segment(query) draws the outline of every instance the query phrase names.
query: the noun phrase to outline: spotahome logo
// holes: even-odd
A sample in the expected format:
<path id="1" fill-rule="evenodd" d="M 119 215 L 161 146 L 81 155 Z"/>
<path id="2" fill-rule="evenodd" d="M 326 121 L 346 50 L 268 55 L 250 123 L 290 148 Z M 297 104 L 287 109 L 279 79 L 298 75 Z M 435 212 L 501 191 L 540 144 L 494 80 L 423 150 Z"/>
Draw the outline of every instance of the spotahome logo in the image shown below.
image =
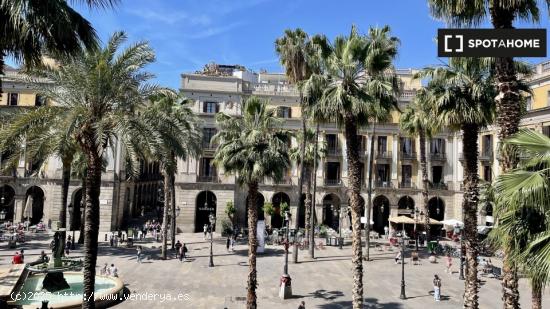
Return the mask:
<path id="1" fill-rule="evenodd" d="M 438 57 L 546 57 L 547 52 L 546 29 L 438 29 Z"/>

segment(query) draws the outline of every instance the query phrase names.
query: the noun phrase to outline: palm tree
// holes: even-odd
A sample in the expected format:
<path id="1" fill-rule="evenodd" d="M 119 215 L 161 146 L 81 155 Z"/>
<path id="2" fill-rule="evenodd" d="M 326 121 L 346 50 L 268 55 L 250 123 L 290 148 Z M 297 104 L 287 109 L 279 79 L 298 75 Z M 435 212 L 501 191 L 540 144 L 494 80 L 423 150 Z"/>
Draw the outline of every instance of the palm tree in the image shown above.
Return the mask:
<path id="1" fill-rule="evenodd" d="M 547 220 L 550 214 L 550 207 L 548 196 L 550 188 L 548 162 L 550 162 L 550 138 L 532 130 L 522 130 L 504 142 L 528 159 L 520 161 L 518 168 L 507 173 L 500 175 L 495 182 L 496 210 L 499 219 L 496 223 L 495 233 L 490 234 L 498 244 L 509 246 L 507 235 L 513 234 L 515 240 L 514 245 L 509 251 L 509 256 L 522 270 L 529 278 L 532 290 L 532 308 L 538 309 L 542 307 L 542 292 L 550 282 L 550 225 Z"/>
<path id="2" fill-rule="evenodd" d="M 126 35 L 120 32 L 113 34 L 104 48 L 85 51 L 79 57 L 69 58 L 60 58 L 58 67 L 48 66 L 41 70 L 41 76 L 52 81 L 51 87 L 46 89 L 45 94 L 62 109 L 71 129 L 70 135 L 74 136 L 78 145 L 86 157 L 85 239 L 84 278 L 84 297 L 83 308 L 95 308 L 92 296 L 94 291 L 99 225 L 99 199 L 103 161 L 106 152 L 115 149 L 114 145 L 118 141 L 127 157 L 128 173 L 137 173 L 138 160 L 141 150 L 139 146 L 146 142 L 154 145 L 153 136 L 146 134 L 147 126 L 137 112 L 141 109 L 147 98 L 161 90 L 159 87 L 146 83 L 153 75 L 143 71 L 144 67 L 154 61 L 154 53 L 146 42 L 139 42 L 119 51 L 120 46 L 126 41 Z"/>
<path id="3" fill-rule="evenodd" d="M 360 191 L 361 165 L 359 153 L 359 147 L 358 128 L 367 124 L 374 105 L 389 110 L 397 107 L 398 85 L 396 76 L 393 71 L 392 62 L 397 53 L 398 38 L 390 37 L 390 27 L 376 28 L 370 28 L 367 36 L 359 35 L 357 29 L 353 26 L 349 36 L 338 36 L 332 44 L 325 39 L 319 42 L 322 46 L 328 84 L 320 101 L 312 109 L 314 114 L 323 116 L 325 120 L 335 122 L 344 129 L 347 151 L 349 194 L 352 217 L 352 267 L 353 281 L 352 300 L 353 308 L 363 308 L 363 275 L 361 233 L 361 202 Z"/>
<path id="4" fill-rule="evenodd" d="M 540 17 L 539 1 L 531 0 L 482 0 L 476 1 L 448 0 L 428 0 L 431 15 L 444 21 L 453 26 L 479 26 L 488 18 L 495 29 L 509 29 L 514 27 L 514 21 L 521 20 L 531 22 L 538 22 Z M 498 94 L 496 98 L 496 122 L 499 128 L 498 133 L 499 140 L 504 140 L 510 137 L 518 131 L 521 116 L 520 93 L 518 86 L 518 80 L 517 71 L 512 57 L 500 57 L 495 59 L 495 74 L 497 82 Z M 502 285 L 504 308 L 519 308 L 518 280 L 516 268 L 506 256 L 505 251 Z M 501 157 L 500 166 L 502 171 L 506 172 L 517 166 L 518 158 L 512 155 L 513 151 L 500 150 Z M 545 4 L 550 5 L 550 0 L 544 0 Z"/>
<path id="5" fill-rule="evenodd" d="M 464 218 L 464 244 L 466 255 L 466 270 L 464 301 L 464 308 L 479 308 L 478 297 L 479 286 L 477 272 L 477 259 L 479 251 L 477 237 L 477 221 L 479 193 L 478 156 L 478 136 L 480 129 L 491 123 L 493 119 L 495 90 L 491 59 L 483 58 L 452 58 L 447 66 L 427 68 L 420 72 L 418 76 L 430 78 L 429 88 L 433 96 L 433 109 L 440 122 L 452 130 L 461 130 L 462 134 L 464 163 L 464 194 L 462 207 Z"/>
<path id="6" fill-rule="evenodd" d="M 430 240 L 430 220 L 428 203 L 429 195 L 429 182 L 427 167 L 427 158 L 426 153 L 427 143 L 427 139 L 432 137 L 438 131 L 440 126 L 435 119 L 431 101 L 432 97 L 430 91 L 424 87 L 417 91 L 413 101 L 404 111 L 400 117 L 400 129 L 411 137 L 419 137 L 420 159 L 420 164 L 422 175 L 422 197 L 423 197 L 425 225 L 427 239 Z"/>
<path id="7" fill-rule="evenodd" d="M 66 216 L 67 210 L 68 191 L 71 175 L 71 166 L 78 148 L 76 141 L 71 134 L 70 121 L 64 117 L 63 109 L 53 106 L 43 106 L 35 109 L 27 110 L 23 110 L 19 113 L 13 116 L 8 125 L 4 127 L 0 133 L 0 139 L 4 142 L 0 146 L 2 152 L 10 150 L 11 155 L 5 161 L 9 163 L 5 167 L 10 168 L 16 167 L 20 158 L 24 156 L 26 160 L 46 163 L 49 158 L 54 157 L 59 158 L 62 164 L 62 185 L 61 204 L 59 216 L 59 227 L 63 229 L 67 227 L 67 220 Z M 64 247 L 66 238 L 66 232 L 62 231 L 61 244 Z"/>
<path id="8" fill-rule="evenodd" d="M 276 116 L 275 110 L 267 108 L 267 101 L 262 100 L 255 97 L 251 97 L 244 102 L 243 116 L 231 116 L 220 112 L 216 117 L 216 121 L 221 130 L 214 137 L 213 141 L 219 145 L 214 158 L 214 163 L 228 173 L 236 173 L 238 183 L 248 187 L 248 222 L 249 266 L 248 281 L 247 308 L 252 309 L 257 308 L 256 296 L 257 280 L 256 258 L 257 240 L 256 234 L 258 215 L 257 217 L 258 183 L 265 178 L 281 179 L 284 171 L 290 164 L 287 146 L 288 132 L 281 129 L 282 123 Z"/>
<path id="9" fill-rule="evenodd" d="M 177 171 L 177 159 L 185 160 L 190 156 L 196 156 L 199 154 L 201 135 L 198 125 L 198 119 L 189 106 L 190 101 L 180 95 L 178 96 L 174 93 L 168 94 L 162 94 L 151 98 L 151 103 L 141 114 L 143 121 L 148 125 L 149 133 L 153 138 L 153 144 L 145 145 L 150 160 L 156 160 L 160 162 L 164 180 L 164 185 L 165 203 L 163 217 L 163 228 L 162 259 L 166 259 L 167 253 L 168 223 L 169 211 L 172 212 L 170 216 L 172 220 L 170 225 L 175 237 L 175 175 Z"/>
<path id="10" fill-rule="evenodd" d="M 91 24 L 68 4 L 66 0 L 33 1 L 27 0 L 0 0 L 0 57 L 0 75 L 3 75 L 4 63 L 4 58 L 9 55 L 19 61 L 24 60 L 26 66 L 33 66 L 40 63 L 44 52 L 56 54 L 73 55 L 81 52 L 83 48 L 96 48 L 98 44 L 97 34 Z M 99 8 L 113 7 L 117 0 L 86 0 L 81 2 L 86 3 L 89 8 Z M 0 93 L 2 93 L 2 84 L 0 78 Z"/>
<path id="11" fill-rule="evenodd" d="M 275 49 L 280 59 L 280 63 L 284 66 L 286 75 L 290 84 L 294 84 L 298 87 L 300 103 L 302 108 L 302 134 L 306 136 L 306 126 L 307 118 L 304 107 L 305 103 L 303 92 L 303 82 L 311 76 L 311 68 L 308 62 L 308 56 L 311 52 L 311 41 L 308 35 L 302 29 L 298 28 L 294 30 L 287 29 L 282 37 L 275 40 Z M 298 187 L 298 193 L 299 199 L 295 221 L 295 229 L 299 229 L 299 219 L 302 200 L 303 184 L 306 177 L 306 168 L 304 162 L 299 163 L 300 173 Z M 293 252 L 293 262 L 298 263 L 298 253 L 297 244 L 295 244 Z M 301 149 L 301 158 L 305 157 L 306 140 L 304 139 L 300 145 Z"/>

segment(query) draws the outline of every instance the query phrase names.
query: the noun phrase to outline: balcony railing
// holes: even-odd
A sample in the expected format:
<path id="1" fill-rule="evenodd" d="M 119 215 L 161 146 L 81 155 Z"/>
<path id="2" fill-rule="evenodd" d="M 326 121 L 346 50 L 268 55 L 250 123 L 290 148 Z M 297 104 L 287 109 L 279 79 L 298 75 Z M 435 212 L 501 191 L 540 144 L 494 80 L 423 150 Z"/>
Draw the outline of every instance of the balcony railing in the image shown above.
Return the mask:
<path id="1" fill-rule="evenodd" d="M 337 186 L 341 185 L 341 179 L 324 179 L 324 185 L 327 186 Z"/>
<path id="2" fill-rule="evenodd" d="M 401 159 L 404 160 L 414 160 L 418 157 L 417 156 L 416 152 L 401 152 Z"/>
<path id="3" fill-rule="evenodd" d="M 399 183 L 399 188 L 403 188 L 414 189 L 416 188 L 415 184 L 412 181 L 412 179 L 407 179 L 409 180 L 403 180 L 400 182 Z"/>
<path id="4" fill-rule="evenodd" d="M 217 144 L 213 144 L 209 142 L 205 141 L 203 141 L 202 144 L 202 148 L 205 150 L 212 150 L 216 149 L 218 145 Z"/>
<path id="5" fill-rule="evenodd" d="M 341 150 L 338 148 L 333 148 L 329 147 L 328 149 L 327 147 L 327 155 L 332 156 L 339 156 L 341 154 Z"/>
<path id="6" fill-rule="evenodd" d="M 375 181 L 375 187 L 378 188 L 392 188 L 393 186 L 392 182 L 389 180 L 379 180 Z"/>
<path id="7" fill-rule="evenodd" d="M 219 183 L 220 181 L 219 177 L 217 175 L 215 176 L 209 176 L 201 175 L 197 175 L 197 182 L 204 183 Z"/>
<path id="8" fill-rule="evenodd" d="M 274 184 L 279 185 L 292 185 L 292 180 L 291 176 L 283 176 L 283 178 L 279 180 L 273 180 Z"/>
<path id="9" fill-rule="evenodd" d="M 390 151 L 378 151 L 376 155 L 376 158 L 379 159 L 391 159 L 392 157 L 392 152 Z"/>
<path id="10" fill-rule="evenodd" d="M 447 184 L 441 182 L 439 183 L 431 183 L 430 181 L 430 188 L 436 190 L 448 190 L 448 188 Z"/>
<path id="11" fill-rule="evenodd" d="M 493 158 L 493 152 L 491 151 L 483 151 L 479 156 L 479 160 L 482 161 L 491 161 Z"/>
<path id="12" fill-rule="evenodd" d="M 430 159 L 432 160 L 445 161 L 446 159 L 446 154 L 444 153 L 430 153 Z"/>

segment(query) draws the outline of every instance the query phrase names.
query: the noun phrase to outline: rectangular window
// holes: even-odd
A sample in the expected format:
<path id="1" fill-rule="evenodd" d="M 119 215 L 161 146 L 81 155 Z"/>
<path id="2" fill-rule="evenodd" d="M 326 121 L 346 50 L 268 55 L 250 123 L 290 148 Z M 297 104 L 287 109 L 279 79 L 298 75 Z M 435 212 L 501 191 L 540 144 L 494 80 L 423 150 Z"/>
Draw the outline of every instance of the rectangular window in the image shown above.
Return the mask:
<path id="1" fill-rule="evenodd" d="M 36 95 L 35 100 L 35 106 L 39 107 L 41 106 L 45 106 L 46 101 L 45 97 L 38 95 Z"/>
<path id="2" fill-rule="evenodd" d="M 19 96 L 18 93 L 8 93 L 8 105 L 13 106 L 17 106 L 18 104 L 18 100 Z"/>
<path id="3" fill-rule="evenodd" d="M 390 178 L 390 165 L 388 164 L 377 164 L 376 168 L 377 176 L 377 181 L 380 182 L 389 182 Z"/>
<path id="4" fill-rule="evenodd" d="M 291 109 L 290 107 L 280 106 L 277 110 L 277 117 L 282 118 L 291 118 Z"/>
<path id="5" fill-rule="evenodd" d="M 486 181 L 491 182 L 492 180 L 492 169 L 490 165 L 485 165 L 483 169 L 483 179 Z"/>
<path id="6" fill-rule="evenodd" d="M 492 145 L 492 135 L 484 135 L 483 138 L 483 148 L 482 155 L 485 156 L 490 156 L 492 153 L 493 146 Z"/>
<path id="7" fill-rule="evenodd" d="M 203 128 L 203 146 L 204 148 L 208 148 L 212 147 L 211 142 L 212 139 L 215 134 L 216 134 L 217 130 L 214 128 Z"/>
<path id="8" fill-rule="evenodd" d="M 402 186 L 405 188 L 410 188 L 412 185 L 412 165 L 402 165 Z"/>
<path id="9" fill-rule="evenodd" d="M 401 150 L 403 154 L 406 154 L 411 155 L 414 151 L 414 144 L 412 139 L 407 137 L 402 137 L 401 139 L 400 137 L 401 145 Z"/>
<path id="10" fill-rule="evenodd" d="M 378 136 L 378 140 L 377 138 L 378 143 L 377 147 L 378 153 L 382 154 L 387 152 L 387 137 L 385 136 Z"/>
<path id="11" fill-rule="evenodd" d="M 335 134 L 326 134 L 327 149 L 329 153 L 333 154 L 337 152 L 338 150 L 338 142 L 337 135 Z"/>
<path id="12" fill-rule="evenodd" d="M 542 129 L 542 133 L 546 136 L 550 138 L 550 126 L 543 126 Z"/>
<path id="13" fill-rule="evenodd" d="M 213 177 L 217 175 L 216 173 L 215 166 L 211 163 L 213 162 L 213 158 L 202 158 L 201 161 L 200 171 L 200 175 L 206 177 Z"/>
<path id="14" fill-rule="evenodd" d="M 525 106 L 527 111 L 530 111 L 532 108 L 532 97 L 530 96 L 529 95 L 526 99 Z"/>
<path id="15" fill-rule="evenodd" d="M 215 102 L 204 102 L 203 105 L 203 112 L 205 113 L 214 114 L 218 112 L 219 112 L 219 103 Z"/>
<path id="16" fill-rule="evenodd" d="M 339 181 L 340 177 L 340 163 L 338 162 L 327 162 L 326 165 L 327 170 L 326 171 L 326 179 L 332 181 Z"/>
<path id="17" fill-rule="evenodd" d="M 445 152 L 445 140 L 441 138 L 435 138 L 431 140 L 430 146 L 430 150 L 432 154 L 444 154 Z"/>

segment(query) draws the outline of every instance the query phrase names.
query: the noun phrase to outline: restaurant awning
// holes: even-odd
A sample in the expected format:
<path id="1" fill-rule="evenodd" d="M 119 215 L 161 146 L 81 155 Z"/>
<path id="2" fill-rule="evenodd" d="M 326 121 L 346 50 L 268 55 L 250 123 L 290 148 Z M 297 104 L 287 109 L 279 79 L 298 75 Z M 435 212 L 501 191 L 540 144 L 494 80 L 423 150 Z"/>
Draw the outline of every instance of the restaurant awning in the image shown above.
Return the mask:
<path id="1" fill-rule="evenodd" d="M 399 216 L 395 217 L 390 217 L 389 220 L 390 222 L 398 224 L 414 224 L 415 222 L 415 220 L 409 217 L 405 216 Z"/>

